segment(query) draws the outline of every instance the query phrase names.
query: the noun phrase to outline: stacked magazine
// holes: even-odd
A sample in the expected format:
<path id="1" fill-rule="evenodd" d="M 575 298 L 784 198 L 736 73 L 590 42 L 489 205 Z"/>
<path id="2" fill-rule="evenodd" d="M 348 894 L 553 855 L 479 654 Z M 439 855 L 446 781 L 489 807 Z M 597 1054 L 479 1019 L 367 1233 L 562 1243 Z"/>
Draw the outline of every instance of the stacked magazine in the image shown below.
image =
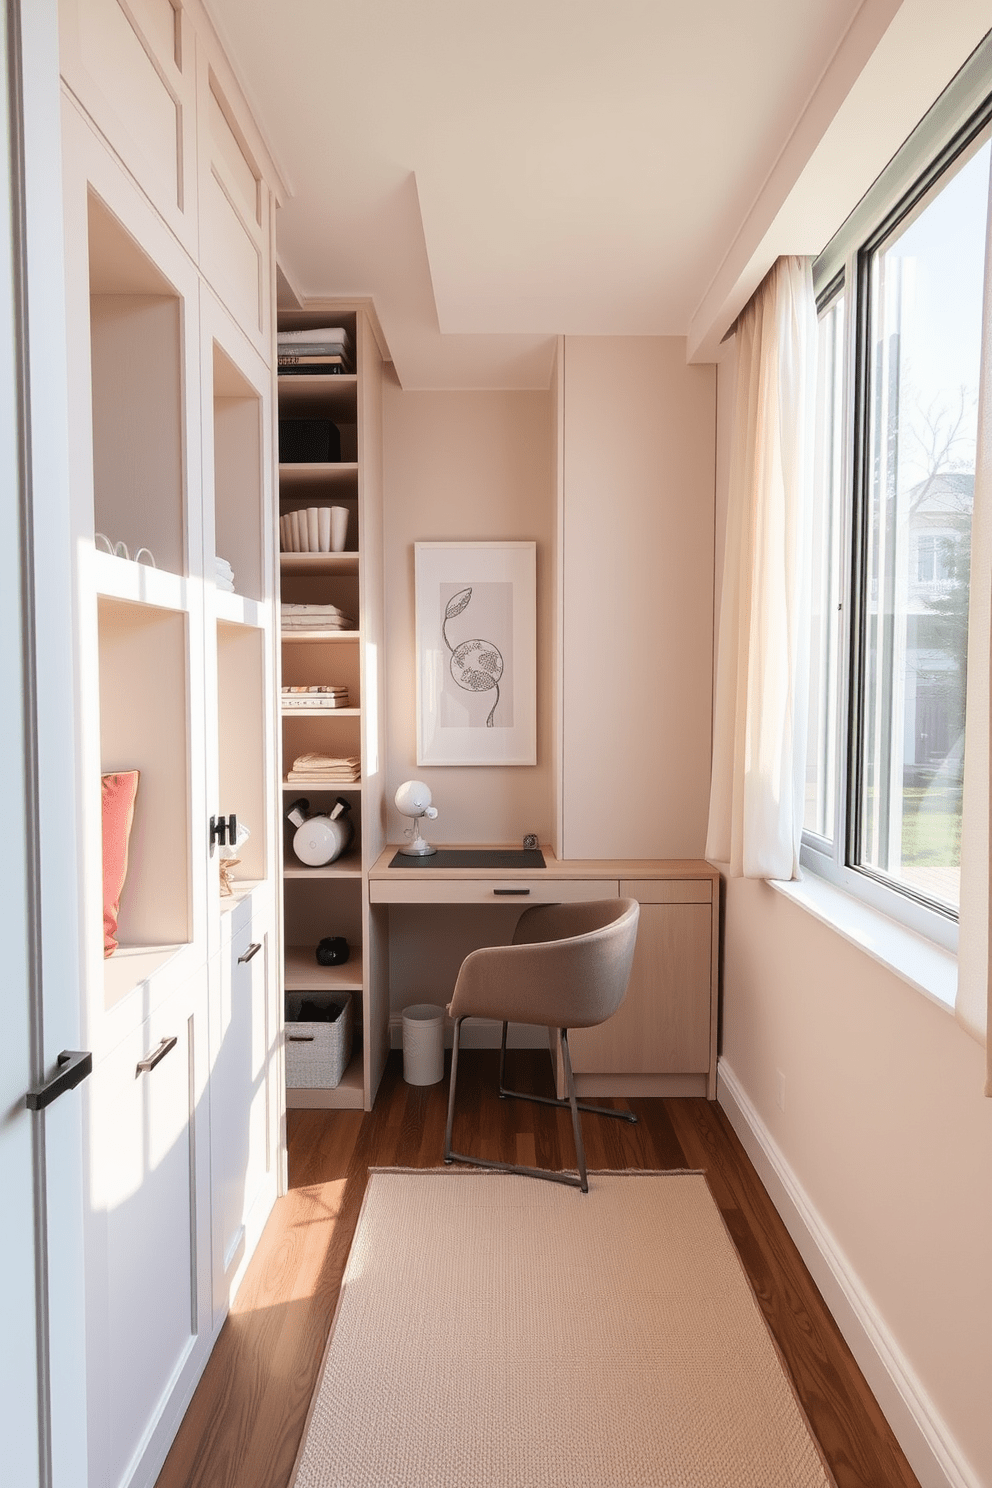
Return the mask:
<path id="1" fill-rule="evenodd" d="M 286 685 L 281 688 L 283 709 L 291 708 L 326 709 L 347 708 L 349 704 L 349 696 L 347 686 L 329 685 L 310 685 L 306 686 Z"/>
<path id="2" fill-rule="evenodd" d="M 277 338 L 278 372 L 280 376 L 291 375 L 339 375 L 355 371 L 350 334 L 342 327 L 322 327 L 302 330 L 279 331 Z"/>

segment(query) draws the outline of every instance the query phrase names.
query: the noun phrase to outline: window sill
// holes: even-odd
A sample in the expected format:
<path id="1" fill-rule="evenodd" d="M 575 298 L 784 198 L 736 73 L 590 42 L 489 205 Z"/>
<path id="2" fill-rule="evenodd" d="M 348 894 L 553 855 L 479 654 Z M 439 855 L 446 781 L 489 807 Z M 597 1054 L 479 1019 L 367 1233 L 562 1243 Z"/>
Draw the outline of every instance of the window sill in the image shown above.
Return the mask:
<path id="1" fill-rule="evenodd" d="M 957 990 L 957 956 L 808 871 L 802 881 L 770 881 L 770 887 L 794 902 L 905 981 L 933 1002 L 953 1012 Z"/>

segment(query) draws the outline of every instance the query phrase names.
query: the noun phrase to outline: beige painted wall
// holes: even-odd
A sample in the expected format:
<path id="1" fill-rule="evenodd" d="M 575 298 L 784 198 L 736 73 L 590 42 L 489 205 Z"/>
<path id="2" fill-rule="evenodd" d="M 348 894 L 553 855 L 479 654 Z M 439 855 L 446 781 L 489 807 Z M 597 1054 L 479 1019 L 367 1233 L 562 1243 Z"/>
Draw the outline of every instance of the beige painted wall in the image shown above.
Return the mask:
<path id="1" fill-rule="evenodd" d="M 983 1051 L 957 1025 L 953 1017 L 801 908 L 761 882 L 732 880 L 725 884 L 721 1064 L 730 1068 L 854 1276 L 972 1470 L 974 1483 L 992 1483 L 992 1378 L 988 1342 L 992 1312 L 992 1100 L 983 1099 Z M 720 365 L 721 409 L 727 410 L 735 369 L 732 356 Z M 729 420 L 720 417 L 718 468 L 725 480 Z M 779 1071 L 785 1077 L 785 1109 L 777 1104 Z M 932 1468 L 923 1482 L 944 1481 Z M 725 490 L 718 491 L 718 510 L 725 511 Z"/>
<path id="2" fill-rule="evenodd" d="M 729 1065 L 893 1339 L 973 1468 L 975 1483 L 992 1483 L 992 1370 L 988 1361 L 992 1312 L 992 1101 L 983 1097 L 984 1052 L 945 1011 L 766 884 L 735 879 L 726 885 L 722 1060 Z M 785 1076 L 785 1110 L 776 1105 L 777 1071 Z"/>
<path id="3" fill-rule="evenodd" d="M 405 780 L 418 777 L 429 785 L 440 816 L 425 826 L 425 834 L 438 843 L 517 843 L 530 831 L 549 841 L 553 815 L 551 752 L 551 542 L 553 519 L 550 394 L 536 392 L 403 392 L 393 379 L 387 383 L 384 406 L 384 456 L 385 672 L 388 841 L 398 841 L 410 823 L 391 804 L 396 788 Z M 537 541 L 538 763 L 535 767 L 423 767 L 416 764 L 416 720 L 414 546 L 416 540 L 501 540 Z"/>
<path id="4" fill-rule="evenodd" d="M 701 857 L 704 851 L 709 785 L 711 732 L 716 382 L 713 366 L 686 366 L 684 339 L 651 337 L 566 337 L 564 344 L 562 851 L 563 857 Z"/>
<path id="5" fill-rule="evenodd" d="M 423 779 L 430 787 L 440 816 L 425 826 L 425 834 L 436 843 L 519 843 L 528 831 L 549 842 L 553 826 L 552 711 L 552 538 L 554 514 L 552 483 L 552 414 L 550 394 L 529 392 L 405 392 L 388 380 L 384 405 L 385 659 L 387 802 L 387 840 L 397 842 L 410 824 L 391 804 L 396 787 L 409 777 Z M 415 540 L 537 540 L 538 704 L 538 764 L 534 767 L 423 767 L 416 764 L 414 545 Z M 395 1013 L 413 1002 L 447 1002 L 462 958 L 479 944 L 508 942 L 518 915 L 504 910 L 399 908 L 389 910 L 391 1007 Z"/>

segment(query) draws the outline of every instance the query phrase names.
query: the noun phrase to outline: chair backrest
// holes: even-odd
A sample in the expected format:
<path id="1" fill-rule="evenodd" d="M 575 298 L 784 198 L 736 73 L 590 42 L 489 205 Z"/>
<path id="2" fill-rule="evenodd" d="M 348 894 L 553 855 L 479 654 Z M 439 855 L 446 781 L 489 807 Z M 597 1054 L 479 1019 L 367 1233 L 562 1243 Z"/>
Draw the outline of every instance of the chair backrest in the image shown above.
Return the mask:
<path id="1" fill-rule="evenodd" d="M 639 906 L 634 899 L 614 899 L 571 904 L 535 906 L 522 914 L 511 945 L 473 952 L 463 963 L 449 1010 L 452 1017 L 480 1016 L 551 1027 L 588 1027 L 605 1021 L 620 1007 L 627 989 L 635 946 Z"/>

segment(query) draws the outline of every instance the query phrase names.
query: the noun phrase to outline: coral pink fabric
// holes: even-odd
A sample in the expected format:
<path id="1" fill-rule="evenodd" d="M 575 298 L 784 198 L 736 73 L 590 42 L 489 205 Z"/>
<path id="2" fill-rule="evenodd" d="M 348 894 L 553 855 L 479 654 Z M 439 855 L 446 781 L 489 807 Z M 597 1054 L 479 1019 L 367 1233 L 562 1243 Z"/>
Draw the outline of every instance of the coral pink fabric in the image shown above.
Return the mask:
<path id="1" fill-rule="evenodd" d="M 132 825 L 139 772 L 135 770 L 104 775 L 102 780 L 103 870 L 104 934 L 104 956 L 109 958 L 118 947 L 117 934 L 120 899 L 127 871 L 129 839 Z"/>

